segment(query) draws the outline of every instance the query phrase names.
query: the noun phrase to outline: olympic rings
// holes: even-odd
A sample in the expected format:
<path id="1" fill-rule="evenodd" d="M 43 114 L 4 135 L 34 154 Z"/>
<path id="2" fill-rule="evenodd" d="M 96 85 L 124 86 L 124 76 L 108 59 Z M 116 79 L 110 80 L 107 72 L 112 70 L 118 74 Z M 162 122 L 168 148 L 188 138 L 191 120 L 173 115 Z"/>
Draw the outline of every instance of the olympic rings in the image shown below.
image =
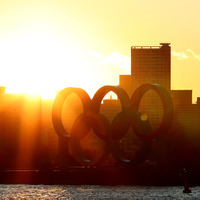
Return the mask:
<path id="1" fill-rule="evenodd" d="M 91 100 L 89 96 L 83 89 L 77 88 L 64 88 L 57 96 L 54 103 L 52 113 L 52 119 L 54 128 L 59 137 L 59 139 L 66 138 L 69 143 L 66 148 L 68 152 L 70 146 L 73 158 L 80 164 L 86 166 L 93 166 L 101 163 L 106 157 L 110 151 L 115 159 L 123 166 L 132 166 L 143 162 L 148 158 L 151 148 L 151 141 L 168 130 L 172 121 L 173 111 L 173 107 L 171 98 L 169 94 L 162 86 L 155 84 L 145 84 L 136 89 L 130 100 L 125 90 L 117 86 L 104 86 L 96 92 L 92 100 Z M 138 112 L 140 102 L 144 94 L 151 89 L 157 92 L 163 104 L 164 114 L 162 122 L 158 130 L 152 132 L 150 124 L 148 120 L 142 121 L 141 118 L 141 113 Z M 61 118 L 62 108 L 67 97 L 74 92 L 80 99 L 83 105 L 84 112 L 78 116 L 74 123 L 70 134 L 65 131 Z M 94 132 L 100 139 L 104 141 L 104 148 L 98 155 L 91 159 L 87 158 L 82 151 L 80 144 L 80 140 L 86 136 L 91 128 L 92 128 Z M 118 97 L 120 101 L 122 110 L 121 112 L 117 114 L 110 125 L 107 118 L 103 115 L 99 113 L 102 100 L 106 94 L 111 91 L 114 92 Z M 135 135 L 138 137 L 141 142 L 141 148 L 136 152 L 135 157 L 131 160 L 125 157 L 119 146 L 120 139 L 128 132 L 130 127 Z M 62 141 L 60 145 L 64 145 Z M 62 151 L 65 147 L 61 147 Z"/>

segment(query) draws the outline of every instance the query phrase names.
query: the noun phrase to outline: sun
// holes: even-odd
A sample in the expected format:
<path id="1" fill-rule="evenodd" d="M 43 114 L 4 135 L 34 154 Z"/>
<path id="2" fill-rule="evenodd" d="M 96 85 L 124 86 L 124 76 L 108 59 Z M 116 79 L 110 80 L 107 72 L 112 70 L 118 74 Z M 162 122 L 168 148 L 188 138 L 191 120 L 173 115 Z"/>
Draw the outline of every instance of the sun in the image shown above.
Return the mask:
<path id="1" fill-rule="evenodd" d="M 37 31 L 24 36 L 19 40 L 11 44 L 7 45 L 8 49 L 7 53 L 4 54 L 11 59 L 5 59 L 3 64 L 5 65 L 4 69 L 4 74 L 7 78 L 6 82 L 7 92 L 12 93 L 17 93 L 40 94 L 42 98 L 54 98 L 57 91 L 66 87 L 79 87 L 86 86 L 86 88 L 90 86 L 88 82 L 87 86 L 87 80 L 83 79 L 88 66 L 86 61 L 78 49 L 68 46 L 57 38 L 47 33 Z"/>

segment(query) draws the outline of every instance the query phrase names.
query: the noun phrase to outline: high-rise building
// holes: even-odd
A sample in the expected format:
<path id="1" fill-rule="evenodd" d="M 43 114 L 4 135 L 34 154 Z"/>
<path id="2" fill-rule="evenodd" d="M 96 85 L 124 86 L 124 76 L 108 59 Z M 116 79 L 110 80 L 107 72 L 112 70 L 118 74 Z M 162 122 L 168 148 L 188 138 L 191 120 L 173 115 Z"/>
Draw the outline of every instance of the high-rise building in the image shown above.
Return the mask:
<path id="1" fill-rule="evenodd" d="M 161 46 L 132 46 L 131 49 L 131 74 L 133 90 L 134 90 L 139 86 L 145 83 L 157 83 L 163 86 L 169 91 L 170 91 L 171 84 L 170 86 L 171 78 L 171 50 L 170 43 L 160 43 Z"/>

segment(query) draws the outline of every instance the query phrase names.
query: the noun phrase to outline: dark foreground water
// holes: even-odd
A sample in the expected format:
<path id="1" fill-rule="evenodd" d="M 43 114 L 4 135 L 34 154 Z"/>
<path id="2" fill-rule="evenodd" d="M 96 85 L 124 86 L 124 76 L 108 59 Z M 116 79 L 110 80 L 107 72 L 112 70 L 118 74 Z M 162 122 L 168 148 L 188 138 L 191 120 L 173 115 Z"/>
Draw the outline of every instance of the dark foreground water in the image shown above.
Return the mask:
<path id="1" fill-rule="evenodd" d="M 192 188 L 191 187 L 192 193 L 187 194 L 183 193 L 183 187 L 179 186 L 179 187 L 160 187 L 128 186 L 116 186 L 80 185 L 76 186 L 68 185 L 27 185 L 21 184 L 23 185 L 0 185 L 0 199 L 70 199 L 68 200 L 77 199 L 186 199 L 184 200 L 193 199 L 200 199 L 200 185 Z"/>

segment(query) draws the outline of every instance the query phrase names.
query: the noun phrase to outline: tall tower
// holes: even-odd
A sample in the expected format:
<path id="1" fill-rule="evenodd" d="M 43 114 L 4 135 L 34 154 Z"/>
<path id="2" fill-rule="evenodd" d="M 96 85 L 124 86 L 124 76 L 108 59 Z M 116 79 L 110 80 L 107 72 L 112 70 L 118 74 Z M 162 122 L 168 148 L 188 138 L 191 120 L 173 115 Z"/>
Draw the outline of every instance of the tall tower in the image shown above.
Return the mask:
<path id="1" fill-rule="evenodd" d="M 169 91 L 170 91 L 171 84 L 170 86 L 171 79 L 170 75 L 171 71 L 171 50 L 170 43 L 160 43 L 161 46 L 132 46 L 131 49 L 131 74 L 133 90 L 134 90 L 139 86 L 145 83 L 157 83 L 163 86 Z"/>
<path id="2" fill-rule="evenodd" d="M 131 82 L 132 82 L 131 86 L 133 91 L 141 85 L 147 83 L 155 83 L 159 84 L 163 86 L 170 92 L 171 84 L 170 85 L 171 79 L 171 50 L 170 43 L 160 43 L 160 46 L 131 46 Z M 163 107 L 160 99 L 157 94 L 153 91 L 149 91 L 143 96 L 140 106 L 140 111 L 146 113 L 148 116 L 154 129 L 155 129 L 159 126 L 162 119 L 163 113 Z"/>

